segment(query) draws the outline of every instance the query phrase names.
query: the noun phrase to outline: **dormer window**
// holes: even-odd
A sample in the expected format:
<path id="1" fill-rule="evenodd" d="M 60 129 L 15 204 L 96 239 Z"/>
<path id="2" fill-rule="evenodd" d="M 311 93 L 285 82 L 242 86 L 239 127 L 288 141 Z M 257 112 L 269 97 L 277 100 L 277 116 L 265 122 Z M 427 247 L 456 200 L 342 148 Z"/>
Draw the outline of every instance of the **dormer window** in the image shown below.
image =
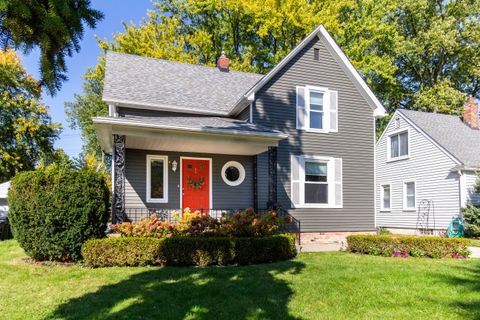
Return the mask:
<path id="1" fill-rule="evenodd" d="M 409 154 L 409 142 L 408 129 L 403 131 L 393 133 L 388 136 L 388 156 L 389 160 L 398 160 L 408 158 Z"/>

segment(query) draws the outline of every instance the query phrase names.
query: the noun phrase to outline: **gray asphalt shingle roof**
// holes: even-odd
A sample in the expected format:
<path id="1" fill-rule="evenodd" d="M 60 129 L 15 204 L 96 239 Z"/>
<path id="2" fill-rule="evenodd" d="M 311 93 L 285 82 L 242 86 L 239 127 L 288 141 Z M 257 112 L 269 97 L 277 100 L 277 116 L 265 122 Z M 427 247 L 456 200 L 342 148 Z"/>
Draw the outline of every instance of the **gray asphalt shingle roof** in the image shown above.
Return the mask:
<path id="1" fill-rule="evenodd" d="M 232 71 L 222 72 L 218 68 L 195 65 L 108 51 L 106 55 L 106 68 L 103 97 L 103 101 L 145 106 L 166 106 L 185 112 L 190 111 L 210 114 L 227 115 L 241 96 L 251 88 L 263 76 L 258 74 Z"/>
<path id="2" fill-rule="evenodd" d="M 258 135 L 274 137 L 284 137 L 284 134 L 278 131 L 270 129 L 260 125 L 232 118 L 212 117 L 135 117 L 132 116 L 128 117 L 115 118 L 103 117 L 93 118 L 96 119 L 108 119 L 112 121 L 126 122 L 132 125 L 151 126 L 151 127 L 176 130 L 203 131 L 203 132 L 220 133 L 247 135 Z"/>
<path id="3" fill-rule="evenodd" d="M 423 112 L 408 110 L 398 110 L 414 123 L 436 142 L 444 148 L 467 167 L 474 168 L 480 168 L 480 130 L 476 130 L 471 128 L 463 122 L 461 118 L 457 116 Z"/>

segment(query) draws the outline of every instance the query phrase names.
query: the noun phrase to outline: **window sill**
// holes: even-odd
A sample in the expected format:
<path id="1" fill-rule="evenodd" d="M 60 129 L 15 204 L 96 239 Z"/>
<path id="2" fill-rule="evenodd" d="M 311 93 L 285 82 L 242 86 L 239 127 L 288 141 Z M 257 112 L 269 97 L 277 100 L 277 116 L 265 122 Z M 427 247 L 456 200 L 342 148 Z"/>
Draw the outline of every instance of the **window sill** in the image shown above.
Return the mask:
<path id="1" fill-rule="evenodd" d="M 390 163 L 404 160 L 408 160 L 409 158 L 409 156 L 404 156 L 400 157 L 394 158 L 389 158 L 386 162 L 386 163 Z"/>
<path id="2" fill-rule="evenodd" d="M 299 208 L 304 209 L 336 209 L 343 208 L 343 206 L 338 206 L 324 205 L 318 204 L 320 205 L 310 205 L 305 204 L 301 205 L 293 205 L 291 206 L 295 209 Z"/>
<path id="3" fill-rule="evenodd" d="M 329 133 L 329 131 L 325 129 L 316 129 L 306 128 L 305 130 L 306 132 L 319 133 Z"/>
<path id="4" fill-rule="evenodd" d="M 385 213 L 390 213 L 391 211 L 391 209 L 381 209 L 380 212 Z"/>
<path id="5" fill-rule="evenodd" d="M 417 211 L 416 208 L 403 208 L 402 211 L 407 212 L 413 212 Z"/>
<path id="6" fill-rule="evenodd" d="M 149 203 L 168 203 L 168 199 L 147 199 L 146 202 Z"/>

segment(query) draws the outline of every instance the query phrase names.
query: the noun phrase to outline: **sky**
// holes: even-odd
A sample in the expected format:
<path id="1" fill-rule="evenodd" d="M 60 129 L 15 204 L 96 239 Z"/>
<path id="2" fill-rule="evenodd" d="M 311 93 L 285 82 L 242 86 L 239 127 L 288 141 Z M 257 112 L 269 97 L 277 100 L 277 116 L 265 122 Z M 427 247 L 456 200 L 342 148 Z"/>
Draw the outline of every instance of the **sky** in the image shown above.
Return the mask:
<path id="1" fill-rule="evenodd" d="M 96 65 L 97 59 L 101 52 L 97 44 L 96 37 L 103 39 L 111 39 L 113 34 L 123 31 L 123 27 L 122 22 L 133 22 L 137 24 L 146 14 L 148 9 L 153 9 L 153 6 L 149 0 L 91 0 L 91 7 L 104 13 L 104 19 L 99 23 L 95 29 L 85 29 L 83 41 L 81 43 L 81 49 L 79 53 L 75 53 L 71 58 L 67 58 L 68 76 L 69 80 L 63 83 L 62 89 L 53 97 L 45 93 L 43 95 L 43 102 L 49 107 L 50 114 L 54 122 L 60 122 L 63 128 L 60 138 L 55 145 L 58 148 L 62 148 L 69 156 L 76 157 L 81 152 L 82 144 L 81 138 L 79 130 L 71 130 L 66 119 L 64 103 L 68 101 L 73 101 L 74 93 L 81 93 L 83 80 L 82 76 L 88 68 Z M 28 73 L 32 74 L 39 80 L 39 53 L 37 49 L 27 55 L 21 55 L 22 62 Z"/>

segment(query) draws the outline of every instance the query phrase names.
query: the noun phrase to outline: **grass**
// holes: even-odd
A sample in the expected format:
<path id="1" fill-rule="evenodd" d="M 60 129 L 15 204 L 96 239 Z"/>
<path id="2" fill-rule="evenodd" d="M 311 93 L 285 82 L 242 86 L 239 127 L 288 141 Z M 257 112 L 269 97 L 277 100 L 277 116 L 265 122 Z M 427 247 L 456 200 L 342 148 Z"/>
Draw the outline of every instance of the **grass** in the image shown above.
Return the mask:
<path id="1" fill-rule="evenodd" d="M 14 240 L 0 242 L 0 318 L 11 319 L 361 319 L 480 319 L 480 260 L 440 260 L 388 258 L 356 255 L 340 252 L 300 254 L 297 259 L 273 264 L 239 267 L 183 268 L 121 268 L 89 269 L 79 266 L 39 266 L 26 262 L 24 253 Z"/>

